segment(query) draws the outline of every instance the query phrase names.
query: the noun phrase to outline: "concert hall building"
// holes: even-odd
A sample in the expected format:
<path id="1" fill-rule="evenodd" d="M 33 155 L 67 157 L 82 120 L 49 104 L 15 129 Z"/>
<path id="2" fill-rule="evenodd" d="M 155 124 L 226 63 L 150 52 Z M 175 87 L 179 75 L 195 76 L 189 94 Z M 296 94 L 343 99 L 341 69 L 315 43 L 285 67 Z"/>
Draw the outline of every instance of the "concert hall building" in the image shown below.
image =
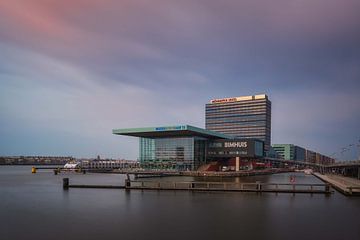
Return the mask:
<path id="1" fill-rule="evenodd" d="M 196 170 L 201 166 L 210 162 L 221 162 L 232 166 L 232 170 L 238 171 L 241 167 L 241 162 L 250 162 L 264 157 L 270 143 L 271 103 L 266 95 L 249 96 L 211 100 L 209 104 L 206 104 L 206 129 L 196 127 L 188 125 L 165 126 L 140 128 L 113 129 L 112 134 L 139 137 L 139 161 L 144 166 L 161 166 L 181 170 Z"/>

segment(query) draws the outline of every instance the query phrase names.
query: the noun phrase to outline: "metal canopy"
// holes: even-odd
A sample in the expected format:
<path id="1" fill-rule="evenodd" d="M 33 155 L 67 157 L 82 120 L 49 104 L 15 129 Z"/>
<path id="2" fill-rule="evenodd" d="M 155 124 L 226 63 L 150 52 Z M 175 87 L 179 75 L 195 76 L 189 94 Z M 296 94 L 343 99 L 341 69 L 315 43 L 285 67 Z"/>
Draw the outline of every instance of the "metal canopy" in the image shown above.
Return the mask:
<path id="1" fill-rule="evenodd" d="M 167 126 L 155 127 L 137 128 L 115 129 L 112 130 L 112 133 L 118 135 L 122 135 L 138 137 L 151 138 L 174 137 L 194 137 L 194 136 L 207 138 L 210 139 L 231 139 L 232 137 L 219 133 L 188 125 L 178 125 L 174 126 Z"/>

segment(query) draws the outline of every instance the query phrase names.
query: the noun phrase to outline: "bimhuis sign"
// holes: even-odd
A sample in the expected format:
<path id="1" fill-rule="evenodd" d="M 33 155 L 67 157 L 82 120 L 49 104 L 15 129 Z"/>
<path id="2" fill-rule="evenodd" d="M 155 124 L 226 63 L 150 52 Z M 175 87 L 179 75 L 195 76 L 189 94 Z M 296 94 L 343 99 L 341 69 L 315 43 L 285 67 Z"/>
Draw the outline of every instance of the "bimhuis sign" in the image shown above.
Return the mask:
<path id="1" fill-rule="evenodd" d="M 216 140 L 209 142 L 208 147 L 208 156 L 211 157 L 211 156 L 216 157 L 234 157 L 238 156 L 249 157 L 253 157 L 254 155 L 254 142 L 251 140 L 242 140 L 236 139 L 238 140 Z"/>

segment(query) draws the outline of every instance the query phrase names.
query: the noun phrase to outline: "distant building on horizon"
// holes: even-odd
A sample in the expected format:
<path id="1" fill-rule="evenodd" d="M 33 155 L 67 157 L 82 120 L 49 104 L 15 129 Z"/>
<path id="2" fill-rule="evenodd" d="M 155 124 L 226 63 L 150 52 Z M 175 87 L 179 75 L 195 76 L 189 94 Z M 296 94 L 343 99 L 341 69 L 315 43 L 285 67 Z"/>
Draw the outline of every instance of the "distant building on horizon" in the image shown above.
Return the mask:
<path id="1" fill-rule="evenodd" d="M 210 130 L 231 136 L 235 138 L 258 139 L 264 141 L 264 149 L 266 153 L 270 150 L 271 142 L 271 102 L 266 94 L 236 97 L 217 99 L 210 100 L 210 103 L 206 104 L 205 111 L 205 129 Z"/>
<path id="2" fill-rule="evenodd" d="M 273 144 L 272 147 L 277 154 L 280 159 L 289 160 L 301 161 L 305 161 L 306 155 L 306 149 L 303 148 L 293 144 Z"/>
<path id="3" fill-rule="evenodd" d="M 303 161 L 311 163 L 320 164 L 333 164 L 336 160 L 332 158 L 310 150 L 304 148 L 293 144 L 274 144 L 273 143 L 272 148 L 277 154 L 278 158 L 286 160 Z"/>

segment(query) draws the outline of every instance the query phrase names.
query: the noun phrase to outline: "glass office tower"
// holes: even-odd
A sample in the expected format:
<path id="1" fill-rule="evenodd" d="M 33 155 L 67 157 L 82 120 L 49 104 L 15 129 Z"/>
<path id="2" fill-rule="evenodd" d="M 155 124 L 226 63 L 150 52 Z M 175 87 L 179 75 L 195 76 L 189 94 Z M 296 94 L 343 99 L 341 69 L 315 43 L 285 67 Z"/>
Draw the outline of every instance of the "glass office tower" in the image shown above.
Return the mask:
<path id="1" fill-rule="evenodd" d="M 205 122 L 207 130 L 211 130 L 238 138 L 247 138 L 258 139 L 264 141 L 264 148 L 265 152 L 268 152 L 271 142 L 271 102 L 265 94 L 259 95 L 228 98 L 210 100 L 210 103 L 206 104 Z"/>

